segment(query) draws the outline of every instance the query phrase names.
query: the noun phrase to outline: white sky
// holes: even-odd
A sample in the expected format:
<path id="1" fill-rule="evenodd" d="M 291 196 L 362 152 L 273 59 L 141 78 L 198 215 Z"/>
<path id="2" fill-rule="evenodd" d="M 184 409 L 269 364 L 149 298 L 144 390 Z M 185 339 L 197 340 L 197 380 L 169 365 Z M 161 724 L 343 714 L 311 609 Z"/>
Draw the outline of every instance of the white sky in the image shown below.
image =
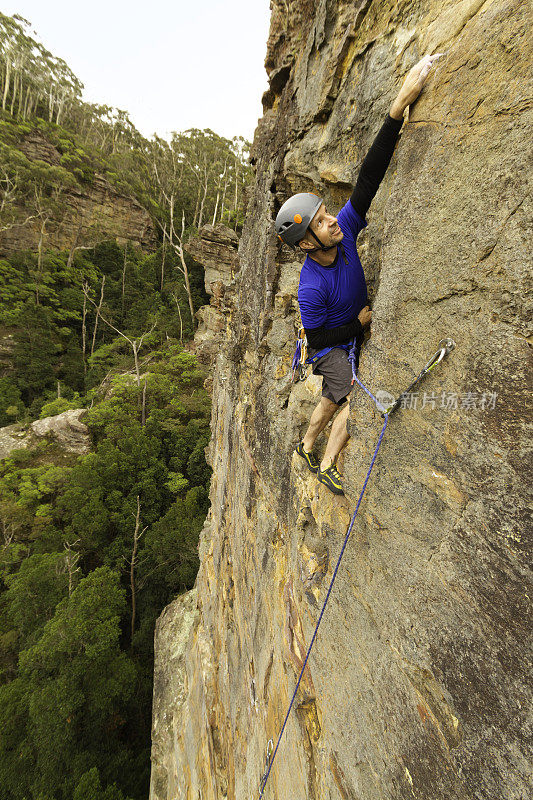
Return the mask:
<path id="1" fill-rule="evenodd" d="M 270 13 L 268 0 L 98 0 L 14 0 L 5 3 L 3 13 L 12 16 L 17 13 L 29 21 L 35 38 L 57 57 L 63 58 L 84 86 L 83 99 L 127 110 L 134 125 L 148 138 L 154 133 L 166 139 L 172 130 L 181 131 L 191 127 L 208 128 L 228 138 L 241 134 L 250 140 L 262 112 L 260 99 L 268 84 L 264 65 Z"/>

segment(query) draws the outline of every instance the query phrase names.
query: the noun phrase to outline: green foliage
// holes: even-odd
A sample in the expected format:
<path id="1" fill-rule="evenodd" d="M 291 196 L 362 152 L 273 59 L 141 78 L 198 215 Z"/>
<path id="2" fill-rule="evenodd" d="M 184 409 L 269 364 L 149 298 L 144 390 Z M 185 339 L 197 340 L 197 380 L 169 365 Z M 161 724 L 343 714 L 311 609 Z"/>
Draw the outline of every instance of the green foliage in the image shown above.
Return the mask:
<path id="1" fill-rule="evenodd" d="M 57 351 L 52 334 L 49 315 L 43 307 L 26 304 L 20 319 L 21 325 L 15 336 L 15 344 L 13 360 L 17 385 L 25 405 L 30 407 L 36 399 L 39 409 L 42 403 L 41 397 L 55 388 L 55 366 Z"/>
<path id="2" fill-rule="evenodd" d="M 18 572 L 6 577 L 5 581 L 7 586 L 3 599 L 6 604 L 6 619 L 17 630 L 23 647 L 33 643 L 33 639 L 36 633 L 41 633 L 44 625 L 52 618 L 56 606 L 65 595 L 68 589 L 68 576 L 63 553 L 33 554 L 23 561 Z"/>
<path id="3" fill-rule="evenodd" d="M 126 339 L 117 340 L 118 331 L 136 341 L 156 322 L 150 341 L 146 336 L 142 346 L 156 346 L 169 337 L 188 341 L 194 333 L 194 311 L 206 302 L 203 271 L 187 254 L 179 255 L 178 238 L 183 242 L 205 222 L 223 220 L 238 228 L 242 219 L 244 190 L 252 174 L 247 162 L 249 145 L 241 136 L 228 140 L 207 129 L 173 133 L 170 143 L 156 136 L 149 142 L 137 132 L 124 111 L 81 102 L 81 84 L 64 61 L 53 56 L 31 36 L 25 19 L 0 14 L 0 81 L 4 107 L 0 111 L 0 230 L 29 225 L 42 238 L 39 253 L 15 253 L 0 259 L 0 325 L 10 326 L 16 347 L 14 374 L 9 376 L 18 395 L 0 409 L 0 421 L 7 423 L 27 413 L 31 419 L 42 415 L 43 405 L 53 400 L 58 379 L 63 385 L 63 395 L 70 399 L 69 391 L 82 395 L 97 386 L 113 366 L 125 371 L 132 363 L 132 350 Z M 50 231 L 71 214 L 70 192 L 80 184 L 91 182 L 95 173 L 105 174 L 120 190 L 135 197 L 151 216 L 162 243 L 157 252 L 145 255 L 129 246 L 103 240 L 97 217 L 86 223 L 81 237 L 71 252 L 52 252 L 47 246 Z M 36 133 L 58 151 L 59 164 L 28 156 L 27 139 Z M 103 301 L 99 320 L 95 309 L 103 289 Z M 115 346 L 125 355 L 121 362 L 113 359 Z M 191 295 L 186 291 L 183 270 L 187 268 Z"/>
<path id="4" fill-rule="evenodd" d="M 198 539 L 205 517 L 206 493 L 199 486 L 187 492 L 185 498 L 176 500 L 165 514 L 152 527 L 146 538 L 145 547 L 145 560 L 140 575 L 140 581 L 146 575 L 152 574 L 152 580 L 159 585 L 165 585 L 183 591 L 193 583 L 199 566 L 197 547 Z"/>
<path id="5" fill-rule="evenodd" d="M 141 424 L 139 410 L 140 394 L 134 374 L 112 376 L 100 391 L 94 391 L 86 419 L 94 444 L 90 454 L 65 460 L 56 447 L 43 441 L 36 449 L 15 451 L 0 463 L 0 523 L 8 541 L 0 560 L 0 781 L 6 800 L 48 798 L 59 800 L 88 796 L 113 800 L 126 797 L 140 800 L 148 791 L 153 657 L 153 632 L 156 618 L 177 593 L 192 587 L 198 567 L 198 539 L 209 505 L 207 492 L 210 475 L 203 454 L 209 435 L 210 400 L 202 386 L 206 376 L 194 356 L 173 341 L 149 352 L 140 390 L 145 386 L 146 422 Z M 136 514 L 139 506 L 140 535 L 135 565 L 136 617 L 132 636 L 132 604 L 130 570 Z M 42 413 L 57 412 L 63 399 L 54 398 Z M 22 771 L 13 767 L 13 753 Z"/>
<path id="6" fill-rule="evenodd" d="M 65 210 L 64 193 L 76 184 L 76 180 L 72 173 L 64 168 L 39 159 L 30 159 L 18 147 L 0 139 L 0 163 L 2 167 L 2 177 L 0 184 L 4 201 L 9 200 L 9 205 L 2 208 L 2 220 L 5 225 L 9 226 L 20 221 L 20 206 L 35 216 L 57 216 Z"/>
<path id="7" fill-rule="evenodd" d="M 5 800 L 14 800 L 18 798 L 33 798 L 30 787 L 30 782 L 34 767 L 33 762 L 33 749 L 30 742 L 26 736 L 26 727 L 28 723 L 29 709 L 29 695 L 27 683 L 23 678 L 17 677 L 8 683 L 0 686 L 0 783 Z"/>
<path id="8" fill-rule="evenodd" d="M 119 586 L 119 575 L 104 567 L 95 570 L 80 582 L 70 597 L 64 597 L 57 605 L 54 614 L 45 624 L 36 642 L 22 650 L 19 657 L 20 671 L 18 677 L 0 687 L 0 784 L 5 798 L 45 796 L 62 800 L 72 797 L 74 790 L 84 792 L 95 778 L 85 774 L 93 767 L 108 779 L 113 770 L 124 765 L 124 748 L 121 738 L 124 710 L 135 689 L 136 673 L 133 662 L 120 648 L 120 619 L 125 609 L 125 591 Z M 114 785 L 101 794 L 107 800 L 122 796 Z"/>
<path id="9" fill-rule="evenodd" d="M 120 587 L 118 574 L 102 566 L 83 578 L 69 598 L 61 600 L 37 643 L 21 652 L 19 659 L 21 679 L 26 683 L 29 703 L 26 730 L 35 761 L 31 794 L 47 793 L 53 796 L 60 790 L 63 797 L 67 796 L 63 787 L 74 786 L 79 780 L 77 770 L 86 766 L 77 754 L 92 740 L 106 743 L 107 753 L 94 749 L 93 756 L 106 771 L 115 754 L 120 758 L 121 748 L 120 737 L 110 732 L 110 724 L 134 692 L 136 675 L 132 660 L 120 649 L 120 619 L 125 609 L 125 591 Z"/>
<path id="10" fill-rule="evenodd" d="M 12 378 L 4 377 L 0 377 L 0 427 L 9 425 L 19 420 L 23 417 L 25 411 L 25 407 L 21 397 L 20 388 Z"/>
<path id="11" fill-rule="evenodd" d="M 111 341 L 95 349 L 93 354 L 89 356 L 87 360 L 88 366 L 86 385 L 89 390 L 100 385 L 111 371 L 118 366 L 127 369 L 131 361 L 129 346 L 127 342 L 124 338 L 118 336 Z"/>
<path id="12" fill-rule="evenodd" d="M 54 497 L 65 483 L 70 473 L 69 468 L 49 464 L 40 466 L 18 469 L 5 473 L 2 482 L 4 487 L 17 497 L 17 504 L 26 508 L 33 513 L 38 513 L 39 508 L 43 501 L 48 501 Z"/>
<path id="13" fill-rule="evenodd" d="M 251 177 L 251 168 L 246 164 L 250 145 L 241 137 L 234 137 L 231 141 L 219 136 L 211 130 L 190 129 L 182 133 L 173 132 L 170 143 L 156 136 L 146 144 L 142 151 L 135 154 L 122 154 L 114 159 L 114 174 L 119 175 L 124 185 L 152 215 L 161 231 L 170 229 L 171 219 L 175 221 L 173 236 L 180 235 L 182 216 L 187 228 L 199 228 L 203 223 L 235 218 L 235 227 L 242 212 L 244 190 Z M 174 198 L 172 204 L 167 201 L 170 197 Z"/>
<path id="14" fill-rule="evenodd" d="M 85 322 L 87 366 L 85 371 L 82 348 L 82 311 L 84 303 L 82 282 L 88 278 L 96 283 L 97 269 L 89 258 L 94 258 L 106 275 L 107 303 L 102 312 L 106 319 L 132 339 L 139 338 L 139 332 L 146 332 L 150 325 L 150 317 L 155 312 L 161 313 L 161 321 L 150 337 L 144 336 L 143 348 L 159 344 L 167 330 L 179 332 L 172 297 L 166 305 L 160 294 L 145 283 L 151 272 L 143 270 L 144 258 L 133 252 L 130 256 L 130 278 L 122 298 L 122 269 L 125 252 L 114 243 L 100 246 L 90 257 L 86 252 L 83 262 L 74 262 L 74 266 L 66 268 L 67 254 L 56 254 L 44 257 L 40 278 L 39 305 L 35 301 L 35 284 L 31 276 L 36 270 L 35 259 L 31 254 L 10 256 L 0 262 L 0 270 L 10 274 L 8 294 L 0 296 L 0 320 L 8 325 L 13 345 L 13 369 L 9 378 L 0 384 L 0 421 L 6 425 L 23 415 L 26 407 L 33 418 L 45 416 L 43 404 L 54 400 L 57 393 L 57 380 L 61 381 L 63 396 L 72 401 L 101 382 L 112 368 L 128 369 L 133 364 L 133 352 L 130 344 L 100 320 L 92 354 L 95 323 L 94 307 L 87 303 Z M 185 327 L 185 333 L 191 333 L 191 327 Z M 156 284 L 158 276 L 151 276 Z"/>
<path id="15" fill-rule="evenodd" d="M 72 398 L 68 399 L 64 397 L 60 397 L 43 405 L 41 409 L 40 416 L 41 419 L 63 413 L 65 411 L 73 409 L 77 409 L 81 407 L 81 402 L 80 395 L 76 392 L 74 392 Z"/>
<path id="16" fill-rule="evenodd" d="M 23 272 L 4 258 L 0 260 L 0 283 L 2 290 L 0 297 L 0 324 L 10 325 L 15 324 L 19 321 L 21 312 L 27 300 L 33 295 L 28 285 L 28 281 L 25 277 Z"/>
<path id="17" fill-rule="evenodd" d="M 168 472 L 168 479 L 165 484 L 166 486 L 172 494 L 178 494 L 182 493 L 184 489 L 188 486 L 188 480 L 180 473 Z"/>
<path id="18" fill-rule="evenodd" d="M 124 796 L 115 783 L 107 788 L 103 792 L 98 769 L 94 767 L 83 775 L 74 791 L 73 800 L 124 800 Z"/>

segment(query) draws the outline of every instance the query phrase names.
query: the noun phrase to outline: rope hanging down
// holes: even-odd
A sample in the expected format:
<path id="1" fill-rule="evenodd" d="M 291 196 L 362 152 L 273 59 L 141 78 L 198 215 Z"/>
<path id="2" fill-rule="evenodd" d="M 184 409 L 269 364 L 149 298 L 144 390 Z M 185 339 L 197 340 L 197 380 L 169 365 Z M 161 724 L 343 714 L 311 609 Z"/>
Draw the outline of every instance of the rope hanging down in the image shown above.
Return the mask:
<path id="1" fill-rule="evenodd" d="M 328 590 L 294 691 L 273 753 L 269 760 L 272 740 L 269 740 L 269 747 L 267 753 L 267 767 L 261 781 L 258 800 L 264 797 L 264 793 L 269 776 L 291 711 L 313 646 L 337 575 L 344 552 L 346 547 L 363 497 L 388 423 L 389 415 L 399 407 L 403 395 L 409 391 L 456 346 L 452 339 L 444 339 L 439 344 L 439 349 L 426 364 L 415 380 L 409 386 L 388 409 L 384 409 L 382 405 L 377 399 L 362 383 L 356 375 L 356 345 L 353 343 L 348 356 L 352 366 L 353 382 L 357 383 L 373 401 L 385 420 L 381 430 L 375 450 L 347 532 L 338 558 Z"/>

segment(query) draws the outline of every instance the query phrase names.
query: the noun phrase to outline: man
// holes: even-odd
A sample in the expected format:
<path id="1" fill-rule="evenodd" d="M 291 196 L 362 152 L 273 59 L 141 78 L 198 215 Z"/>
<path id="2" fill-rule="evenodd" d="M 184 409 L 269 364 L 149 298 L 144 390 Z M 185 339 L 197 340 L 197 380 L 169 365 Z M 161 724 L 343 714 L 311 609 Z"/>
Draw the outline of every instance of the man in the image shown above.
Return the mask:
<path id="1" fill-rule="evenodd" d="M 411 69 L 363 163 L 352 196 L 336 217 L 329 212 L 320 198 L 310 193 L 296 194 L 284 203 L 276 217 L 276 231 L 280 239 L 295 248 L 299 247 L 306 255 L 300 277 L 298 297 L 302 321 L 307 337 L 309 358 L 313 359 L 313 372 L 322 376 L 322 398 L 312 415 L 306 434 L 296 450 L 319 481 L 336 494 L 344 494 L 340 475 L 336 467 L 337 457 L 348 441 L 347 424 L 349 409 L 347 398 L 352 388 L 352 371 L 348 356 L 348 344 L 355 338 L 358 346 L 357 357 L 364 338 L 364 328 L 370 325 L 372 313 L 369 309 L 366 282 L 356 247 L 357 234 L 367 225 L 366 214 L 390 162 L 403 120 L 404 110 L 417 99 L 433 64 L 442 54 L 426 56 Z M 343 404 L 343 409 L 333 423 L 323 459 L 320 464 L 312 452 L 316 438 Z"/>

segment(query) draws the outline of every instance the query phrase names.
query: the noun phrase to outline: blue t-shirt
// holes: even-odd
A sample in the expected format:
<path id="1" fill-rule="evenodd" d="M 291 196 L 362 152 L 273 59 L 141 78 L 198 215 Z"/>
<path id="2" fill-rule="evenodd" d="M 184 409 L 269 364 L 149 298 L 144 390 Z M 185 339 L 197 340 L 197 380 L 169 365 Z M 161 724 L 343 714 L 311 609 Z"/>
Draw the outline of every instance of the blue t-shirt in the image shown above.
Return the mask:
<path id="1" fill-rule="evenodd" d="M 350 323 L 368 302 L 367 288 L 364 274 L 356 247 L 357 235 L 368 224 L 355 210 L 349 200 L 337 216 L 338 224 L 344 234 L 342 242 L 348 263 L 344 259 L 339 245 L 335 261 L 328 267 L 322 266 L 308 255 L 302 267 L 298 291 L 298 299 L 303 327 L 311 329 L 322 327 L 333 328 Z"/>

